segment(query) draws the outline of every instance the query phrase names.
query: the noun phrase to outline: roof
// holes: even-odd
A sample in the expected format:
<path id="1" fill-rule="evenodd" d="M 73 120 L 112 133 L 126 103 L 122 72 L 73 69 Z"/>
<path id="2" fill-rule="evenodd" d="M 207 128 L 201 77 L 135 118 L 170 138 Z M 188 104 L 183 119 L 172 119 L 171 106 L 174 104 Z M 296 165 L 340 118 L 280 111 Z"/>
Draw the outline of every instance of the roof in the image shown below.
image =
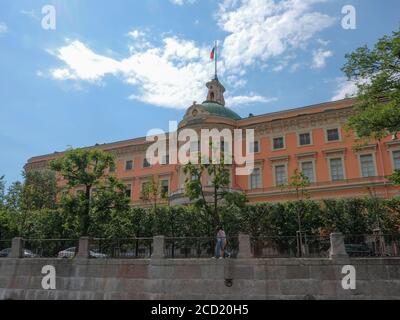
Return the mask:
<path id="1" fill-rule="evenodd" d="M 240 120 L 241 118 L 239 115 L 230 109 L 225 107 L 218 103 L 213 101 L 206 101 L 201 104 L 201 105 L 206 111 L 213 115 L 228 118 L 235 120 Z"/>

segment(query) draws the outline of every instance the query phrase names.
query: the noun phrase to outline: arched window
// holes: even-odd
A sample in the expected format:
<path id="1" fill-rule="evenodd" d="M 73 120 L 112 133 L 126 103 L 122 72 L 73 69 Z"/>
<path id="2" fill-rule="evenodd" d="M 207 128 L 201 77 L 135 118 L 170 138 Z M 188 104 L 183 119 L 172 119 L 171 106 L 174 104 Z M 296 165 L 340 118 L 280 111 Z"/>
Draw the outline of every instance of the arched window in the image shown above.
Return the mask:
<path id="1" fill-rule="evenodd" d="M 213 100 L 214 100 L 214 92 L 211 92 L 210 95 L 210 99 Z"/>

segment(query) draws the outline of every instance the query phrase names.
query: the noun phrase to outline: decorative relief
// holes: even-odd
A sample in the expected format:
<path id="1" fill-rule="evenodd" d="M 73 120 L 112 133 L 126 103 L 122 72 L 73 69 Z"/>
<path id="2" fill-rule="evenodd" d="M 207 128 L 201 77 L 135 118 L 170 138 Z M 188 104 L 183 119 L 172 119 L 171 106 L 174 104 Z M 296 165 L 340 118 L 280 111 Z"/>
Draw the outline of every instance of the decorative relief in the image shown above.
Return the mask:
<path id="1" fill-rule="evenodd" d="M 263 123 L 253 126 L 248 127 L 255 129 L 256 136 L 269 135 L 269 134 L 284 133 L 294 131 L 307 129 L 312 128 L 324 127 L 325 125 L 338 124 L 344 124 L 353 112 L 351 108 L 343 110 L 330 110 L 325 113 L 321 113 L 309 115 L 302 115 L 295 118 L 289 119 L 279 119 Z"/>

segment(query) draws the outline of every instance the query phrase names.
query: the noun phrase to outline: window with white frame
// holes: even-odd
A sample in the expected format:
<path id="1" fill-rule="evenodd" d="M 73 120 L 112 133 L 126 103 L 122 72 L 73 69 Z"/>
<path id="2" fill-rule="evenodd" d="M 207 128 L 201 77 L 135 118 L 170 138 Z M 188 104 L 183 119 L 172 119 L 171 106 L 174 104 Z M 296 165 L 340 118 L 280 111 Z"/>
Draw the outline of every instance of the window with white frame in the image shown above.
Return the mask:
<path id="1" fill-rule="evenodd" d="M 275 171 L 275 183 L 277 186 L 286 184 L 287 182 L 287 177 L 286 166 L 284 165 L 276 165 L 274 169 Z"/>
<path id="2" fill-rule="evenodd" d="M 301 171 L 308 179 L 310 183 L 315 182 L 314 172 L 314 168 L 313 163 L 312 161 L 305 161 L 301 163 Z"/>
<path id="3" fill-rule="evenodd" d="M 145 157 L 143 160 L 143 168 L 147 168 L 151 166 L 151 165 L 147 158 Z"/>
<path id="4" fill-rule="evenodd" d="M 163 198 L 167 198 L 169 194 L 169 180 L 161 180 L 161 184 L 160 182 L 161 188 L 161 197 Z"/>
<path id="5" fill-rule="evenodd" d="M 369 177 L 374 176 L 376 175 L 375 170 L 375 168 L 373 156 L 372 154 L 363 154 L 365 155 L 360 155 L 360 161 L 361 171 L 362 177 Z"/>
<path id="6" fill-rule="evenodd" d="M 396 170 L 400 170 L 400 150 L 395 150 L 397 151 L 393 151 L 393 161 L 394 169 Z"/>
<path id="7" fill-rule="evenodd" d="M 259 148 L 259 141 L 255 141 L 251 143 L 250 144 L 250 152 L 252 153 L 256 153 L 260 151 Z"/>
<path id="8" fill-rule="evenodd" d="M 250 176 L 250 188 L 253 189 L 261 188 L 261 169 L 259 168 L 254 168 L 254 169 L 251 175 Z"/>
<path id="9" fill-rule="evenodd" d="M 299 136 L 299 145 L 301 146 L 310 145 L 311 143 L 311 136 L 309 132 L 305 133 L 300 133 Z"/>
<path id="10" fill-rule="evenodd" d="M 131 198 L 132 192 L 132 185 L 130 184 L 126 184 L 125 187 L 125 193 L 126 197 Z"/>
<path id="11" fill-rule="evenodd" d="M 167 154 L 168 155 L 163 155 L 161 158 L 161 163 L 159 164 L 164 165 L 168 165 L 169 163 L 169 155 Z"/>
<path id="12" fill-rule="evenodd" d="M 275 150 L 279 149 L 283 149 L 285 147 L 284 144 L 284 137 L 276 137 L 274 138 L 273 139 L 273 149 Z"/>
<path id="13" fill-rule="evenodd" d="M 331 180 L 334 181 L 343 180 L 344 178 L 344 174 L 343 163 L 342 158 L 334 158 L 330 159 L 330 166 Z"/>
<path id="14" fill-rule="evenodd" d="M 335 141 L 341 140 L 340 139 L 339 129 L 338 128 L 334 128 L 332 129 L 327 129 L 326 133 L 326 137 L 328 142 Z"/>
<path id="15" fill-rule="evenodd" d="M 133 160 L 127 160 L 125 164 L 125 170 L 128 171 L 133 169 Z"/>

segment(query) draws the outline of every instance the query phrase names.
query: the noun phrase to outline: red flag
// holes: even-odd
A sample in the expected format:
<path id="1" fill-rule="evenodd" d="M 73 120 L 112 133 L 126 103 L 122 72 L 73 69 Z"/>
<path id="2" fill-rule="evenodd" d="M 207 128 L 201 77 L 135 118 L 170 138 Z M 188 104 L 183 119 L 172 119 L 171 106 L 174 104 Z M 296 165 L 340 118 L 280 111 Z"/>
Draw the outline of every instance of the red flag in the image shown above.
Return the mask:
<path id="1" fill-rule="evenodd" d="M 211 52 L 210 57 L 211 60 L 214 60 L 215 53 L 215 49 L 217 48 L 214 47 Z"/>

